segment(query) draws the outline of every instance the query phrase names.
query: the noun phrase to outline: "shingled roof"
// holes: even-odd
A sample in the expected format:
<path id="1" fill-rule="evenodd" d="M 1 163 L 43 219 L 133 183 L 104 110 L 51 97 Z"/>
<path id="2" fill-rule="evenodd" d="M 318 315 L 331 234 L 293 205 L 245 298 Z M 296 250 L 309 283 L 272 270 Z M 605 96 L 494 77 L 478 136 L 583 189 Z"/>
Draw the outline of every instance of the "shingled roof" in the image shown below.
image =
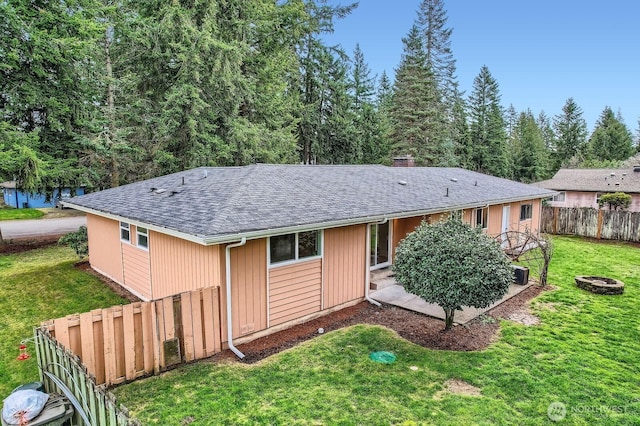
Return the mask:
<path id="1" fill-rule="evenodd" d="M 623 169 L 560 169 L 552 179 L 535 183 L 533 185 L 543 188 L 561 191 L 607 192 L 640 193 L 640 166 Z M 639 170 L 634 172 L 635 168 Z"/>
<path id="2" fill-rule="evenodd" d="M 113 218 L 143 225 L 158 230 L 163 229 L 206 244 L 227 241 L 240 236 L 255 236 L 304 228 L 338 226 L 354 223 L 361 223 L 388 218 L 406 217 L 515 201 L 549 197 L 554 192 L 532 186 L 457 168 L 395 168 L 377 165 L 347 166 L 320 166 L 255 164 L 241 167 L 198 168 L 73 198 L 64 203 L 70 207 Z"/>

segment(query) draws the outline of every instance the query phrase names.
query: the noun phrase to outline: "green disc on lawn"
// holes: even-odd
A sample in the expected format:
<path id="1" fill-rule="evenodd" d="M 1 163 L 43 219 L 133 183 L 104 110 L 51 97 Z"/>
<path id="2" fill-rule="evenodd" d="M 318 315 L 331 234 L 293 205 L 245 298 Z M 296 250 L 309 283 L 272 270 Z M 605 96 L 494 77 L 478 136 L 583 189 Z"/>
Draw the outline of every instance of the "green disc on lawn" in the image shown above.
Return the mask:
<path id="1" fill-rule="evenodd" d="M 387 364 L 391 364 L 395 362 L 396 360 L 396 355 L 390 352 L 386 351 L 378 351 L 376 352 L 372 352 L 369 357 L 372 360 L 379 363 Z"/>

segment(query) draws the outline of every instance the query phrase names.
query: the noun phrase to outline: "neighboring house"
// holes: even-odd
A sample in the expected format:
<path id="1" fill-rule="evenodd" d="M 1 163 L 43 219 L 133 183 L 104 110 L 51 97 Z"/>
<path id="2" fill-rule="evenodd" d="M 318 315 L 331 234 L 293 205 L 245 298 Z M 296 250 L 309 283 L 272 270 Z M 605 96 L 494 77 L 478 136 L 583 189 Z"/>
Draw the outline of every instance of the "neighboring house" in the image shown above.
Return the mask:
<path id="1" fill-rule="evenodd" d="M 640 165 L 624 169 L 560 169 L 552 179 L 532 184 L 541 188 L 558 191 L 558 193 L 549 200 L 548 204 L 553 207 L 587 207 L 599 209 L 598 201 L 601 195 L 608 193 L 621 192 L 629 194 L 633 199 L 627 211 L 640 212 Z"/>
<path id="2" fill-rule="evenodd" d="M 54 189 L 51 196 L 48 201 L 45 194 L 38 193 L 32 194 L 16 188 L 16 181 L 7 181 L 0 184 L 0 188 L 2 188 L 4 201 L 5 205 L 17 208 L 37 208 L 56 207 L 56 202 L 59 200 L 63 200 L 71 197 L 71 188 Z M 76 195 L 81 195 L 85 194 L 83 186 L 76 189 Z"/>
<path id="3" fill-rule="evenodd" d="M 235 351 L 232 340 L 246 341 L 368 299 L 370 271 L 393 264 L 393 253 L 399 242 L 423 220 L 433 221 L 452 211 L 462 211 L 465 219 L 497 236 L 508 230 L 538 230 L 542 199 L 554 195 L 553 191 L 456 168 L 395 168 L 376 165 L 354 166 L 255 165 L 241 167 L 199 168 L 93 193 L 65 201 L 66 206 L 86 212 L 91 266 L 145 300 L 153 300 L 203 287 L 216 286 L 221 288 L 221 310 L 226 316 L 228 330 L 222 330 L 223 340 Z"/>

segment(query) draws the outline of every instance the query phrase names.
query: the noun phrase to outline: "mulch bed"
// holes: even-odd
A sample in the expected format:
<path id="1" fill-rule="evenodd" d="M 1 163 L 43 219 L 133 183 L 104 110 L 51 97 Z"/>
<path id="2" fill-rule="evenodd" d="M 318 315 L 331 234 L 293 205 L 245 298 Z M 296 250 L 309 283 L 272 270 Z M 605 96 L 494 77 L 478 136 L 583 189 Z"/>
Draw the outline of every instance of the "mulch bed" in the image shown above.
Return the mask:
<path id="1" fill-rule="evenodd" d="M 0 254 L 12 254 L 19 253 L 35 249 L 47 247 L 57 244 L 58 240 L 61 236 L 53 236 L 51 237 L 44 237 L 36 239 L 19 239 L 0 243 Z"/>
<path id="2" fill-rule="evenodd" d="M 324 328 L 324 333 L 357 324 L 382 325 L 395 331 L 404 338 L 416 344 L 430 349 L 460 351 L 475 351 L 485 349 L 497 338 L 499 329 L 499 319 L 507 319 L 527 307 L 529 301 L 544 291 L 551 289 L 551 286 L 542 287 L 533 285 L 507 301 L 487 312 L 484 317 L 479 317 L 464 325 L 457 325 L 445 332 L 443 321 L 438 319 L 390 305 L 378 307 L 367 302 L 362 302 L 356 305 L 264 337 L 245 344 L 238 345 L 238 349 L 246 355 L 242 362 L 254 363 L 274 354 L 317 336 L 319 328 Z M 214 362 L 223 359 L 236 359 L 235 355 L 228 350 L 210 359 Z M 489 316 L 496 321 L 487 320 Z"/>

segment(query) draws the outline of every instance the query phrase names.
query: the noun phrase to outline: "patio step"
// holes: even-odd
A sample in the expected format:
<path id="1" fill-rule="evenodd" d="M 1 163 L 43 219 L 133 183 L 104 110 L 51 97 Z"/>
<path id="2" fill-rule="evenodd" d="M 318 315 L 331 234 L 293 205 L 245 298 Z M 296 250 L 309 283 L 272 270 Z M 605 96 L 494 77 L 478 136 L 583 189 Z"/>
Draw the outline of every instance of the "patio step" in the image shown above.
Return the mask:
<path id="1" fill-rule="evenodd" d="M 395 275 L 393 271 L 389 268 L 385 268 L 376 270 L 370 272 L 370 278 L 371 282 L 389 277 L 391 277 Z"/>
<path id="2" fill-rule="evenodd" d="M 386 268 L 382 269 L 376 270 L 370 272 L 370 290 L 379 290 L 398 284 L 394 277 L 395 275 L 391 268 Z"/>

